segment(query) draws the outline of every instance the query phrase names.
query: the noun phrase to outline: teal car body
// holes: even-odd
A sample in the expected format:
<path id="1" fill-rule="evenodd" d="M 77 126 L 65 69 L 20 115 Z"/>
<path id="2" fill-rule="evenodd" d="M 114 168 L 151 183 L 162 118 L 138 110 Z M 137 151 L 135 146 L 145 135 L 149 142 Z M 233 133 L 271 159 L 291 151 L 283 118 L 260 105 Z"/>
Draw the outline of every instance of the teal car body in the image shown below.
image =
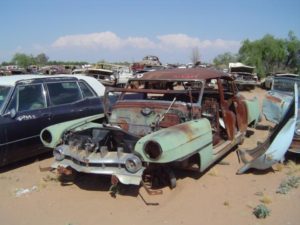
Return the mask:
<path id="1" fill-rule="evenodd" d="M 174 177 L 171 171 L 173 167 L 177 167 L 196 170 L 202 172 L 216 161 L 222 157 L 243 140 L 248 125 L 257 123 L 259 119 L 259 108 L 255 101 L 246 100 L 239 94 L 233 80 L 226 74 L 215 70 L 202 68 L 194 69 L 178 69 L 149 72 L 137 78 L 132 78 L 124 88 L 107 87 L 104 100 L 106 124 L 94 123 L 92 117 L 85 118 L 68 123 L 58 124 L 44 129 L 41 134 L 42 141 L 48 147 L 54 148 L 54 168 L 72 169 L 80 172 L 110 175 L 116 180 L 124 184 L 139 185 L 146 176 L 170 177 L 170 185 L 174 187 Z M 110 93 L 119 93 L 120 97 L 110 109 L 108 97 Z"/>

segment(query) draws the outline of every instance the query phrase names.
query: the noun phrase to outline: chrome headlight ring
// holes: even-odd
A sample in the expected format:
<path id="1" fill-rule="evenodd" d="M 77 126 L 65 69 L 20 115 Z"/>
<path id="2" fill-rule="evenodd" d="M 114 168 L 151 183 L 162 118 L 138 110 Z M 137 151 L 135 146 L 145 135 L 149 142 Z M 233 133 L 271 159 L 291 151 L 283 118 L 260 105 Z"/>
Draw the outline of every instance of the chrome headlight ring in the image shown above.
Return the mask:
<path id="1" fill-rule="evenodd" d="M 64 154 L 64 150 L 62 146 L 60 146 L 56 147 L 53 151 L 53 155 L 55 160 L 57 161 L 61 161 L 65 158 Z"/>
<path id="2" fill-rule="evenodd" d="M 141 169 L 142 167 L 142 162 L 139 157 L 135 155 L 132 155 L 128 157 L 125 161 L 125 167 L 127 171 L 131 173 L 135 173 Z"/>

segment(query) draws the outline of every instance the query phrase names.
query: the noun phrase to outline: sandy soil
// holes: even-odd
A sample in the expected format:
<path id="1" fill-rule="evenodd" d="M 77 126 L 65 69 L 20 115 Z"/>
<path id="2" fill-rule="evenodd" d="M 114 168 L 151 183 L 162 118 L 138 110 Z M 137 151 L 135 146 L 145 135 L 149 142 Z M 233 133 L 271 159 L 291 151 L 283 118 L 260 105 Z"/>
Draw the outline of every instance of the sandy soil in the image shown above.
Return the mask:
<path id="1" fill-rule="evenodd" d="M 235 152 L 232 152 L 221 161 L 203 174 L 192 172 L 176 172 L 179 177 L 176 189 L 171 190 L 167 187 L 163 188 L 163 195 L 149 196 L 144 189 L 140 188 L 140 196 L 137 189 L 131 187 L 121 188 L 122 194 L 113 199 L 109 193 L 110 179 L 106 177 L 79 175 L 74 183 L 59 182 L 56 175 L 50 172 L 40 172 L 39 167 L 50 166 L 52 158 L 43 158 L 38 161 L 30 161 L 10 167 L 0 173 L 0 220 L 2 225 L 60 225 L 125 224 L 168 224 L 172 225 L 183 224 L 191 225 L 195 224 L 223 224 L 237 225 L 244 224 L 266 224 L 295 225 L 300 224 L 300 188 L 291 190 L 287 195 L 275 193 L 281 182 L 291 174 L 300 176 L 300 169 L 299 156 L 292 155 L 288 158 L 297 164 L 289 163 L 283 166 L 276 166 L 272 169 L 263 172 L 254 170 L 242 175 L 236 175 L 236 171 L 241 167 Z M 263 201 L 272 213 L 265 219 L 258 219 L 252 214 L 253 208 Z M 239 148 L 249 148 L 255 145 L 256 141 L 263 140 L 268 132 L 251 129 L 255 133 Z M 242 93 L 247 97 L 256 96 L 261 98 L 265 92 L 259 88 L 254 91 Z M 30 192 L 21 194 L 22 188 Z M 154 204 L 146 205 L 145 202 Z"/>

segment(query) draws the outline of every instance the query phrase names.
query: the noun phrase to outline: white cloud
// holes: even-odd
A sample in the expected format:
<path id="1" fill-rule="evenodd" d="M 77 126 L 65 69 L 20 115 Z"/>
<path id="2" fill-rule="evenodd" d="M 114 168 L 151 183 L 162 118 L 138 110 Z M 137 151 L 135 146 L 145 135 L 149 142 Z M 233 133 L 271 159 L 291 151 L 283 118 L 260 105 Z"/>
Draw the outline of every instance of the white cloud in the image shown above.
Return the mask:
<path id="1" fill-rule="evenodd" d="M 64 36 L 57 39 L 52 45 L 52 47 L 59 48 L 73 47 L 92 48 L 97 47 L 109 49 L 116 49 L 120 48 L 122 44 L 122 40 L 114 33 L 107 31 L 108 32 L 96 33 L 86 34 L 72 35 Z"/>
<path id="2" fill-rule="evenodd" d="M 125 47 L 127 45 L 135 48 L 144 49 L 150 49 L 158 47 L 156 45 L 156 44 L 147 38 L 143 37 L 128 37 L 124 42 Z"/>
<path id="3" fill-rule="evenodd" d="M 178 48 L 190 48 L 199 47 L 200 49 L 209 48 L 229 49 L 234 48 L 239 48 L 240 46 L 240 41 L 229 41 L 221 39 L 211 40 L 200 40 L 199 38 L 191 37 L 185 34 L 170 34 L 168 35 L 158 36 L 158 40 L 159 39 L 161 43 L 160 43 L 163 48 L 169 47 Z"/>
<path id="4" fill-rule="evenodd" d="M 57 48 L 79 47 L 82 48 L 101 48 L 114 50 L 119 49 L 126 47 L 130 47 L 138 49 L 163 49 L 167 50 L 176 48 L 177 49 L 187 49 L 195 47 L 204 48 L 214 48 L 227 49 L 236 48 L 240 46 L 240 42 L 236 41 L 219 39 L 213 40 L 202 40 L 196 37 L 191 37 L 185 34 L 172 34 L 157 36 L 156 42 L 151 40 L 146 37 L 130 37 L 123 39 L 119 37 L 113 32 L 108 31 L 106 32 L 87 34 L 70 35 L 61 37 L 56 40 L 52 45 L 52 47 Z"/>
<path id="5" fill-rule="evenodd" d="M 127 60 L 132 61 L 137 60 L 144 55 L 153 54 L 165 59 L 167 61 L 171 60 L 179 62 L 183 60 L 189 60 L 192 48 L 197 47 L 199 48 L 202 61 L 203 60 L 212 60 L 217 55 L 225 52 L 226 51 L 237 52 L 240 46 L 240 41 L 232 40 L 215 39 L 213 40 L 203 40 L 197 37 L 193 37 L 183 33 L 173 34 L 159 35 L 152 39 L 140 36 L 131 36 L 123 38 L 112 32 L 107 31 L 95 33 L 71 35 L 63 36 L 54 41 L 48 51 L 56 55 L 64 56 L 67 58 L 74 57 L 83 60 L 96 60 L 103 59 L 115 61 L 122 60 Z"/>
<path id="6" fill-rule="evenodd" d="M 166 35 L 160 36 L 157 37 L 160 42 L 160 45 L 164 48 L 168 47 L 183 48 L 190 48 L 199 46 L 201 43 L 201 41 L 197 38 L 189 37 L 188 35 L 184 34 L 170 34 Z"/>

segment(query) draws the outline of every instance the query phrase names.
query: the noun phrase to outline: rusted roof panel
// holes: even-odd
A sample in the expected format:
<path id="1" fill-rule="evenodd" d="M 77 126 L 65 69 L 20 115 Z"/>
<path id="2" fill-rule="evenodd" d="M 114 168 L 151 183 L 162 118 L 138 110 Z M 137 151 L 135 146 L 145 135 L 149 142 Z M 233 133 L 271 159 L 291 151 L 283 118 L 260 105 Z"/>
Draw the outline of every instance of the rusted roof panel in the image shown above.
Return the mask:
<path id="1" fill-rule="evenodd" d="M 227 74 L 220 71 L 214 69 L 204 68 L 191 68 L 187 69 L 173 69 L 161 70 L 150 72 L 145 73 L 139 80 L 201 80 L 217 78 L 221 77 L 228 76 Z"/>

